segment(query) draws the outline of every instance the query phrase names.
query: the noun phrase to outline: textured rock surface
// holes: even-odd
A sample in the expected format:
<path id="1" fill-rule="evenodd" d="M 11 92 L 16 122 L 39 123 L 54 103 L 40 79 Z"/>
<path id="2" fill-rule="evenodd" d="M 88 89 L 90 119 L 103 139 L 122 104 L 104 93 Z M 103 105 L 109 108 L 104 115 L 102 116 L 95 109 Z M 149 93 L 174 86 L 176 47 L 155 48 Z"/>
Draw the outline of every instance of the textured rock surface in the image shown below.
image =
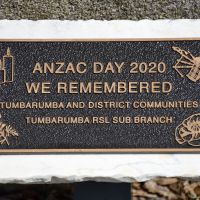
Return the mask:
<path id="1" fill-rule="evenodd" d="M 119 0 L 107 1 L 103 0 L 99 1 L 89 0 L 45 0 L 41 1 L 35 0 L 28 1 L 18 0 L 0 0 L 0 18 L 3 19 L 64 19 L 72 20 L 83 19 L 103 19 L 107 20 L 116 19 L 129 19 L 134 20 L 143 19 L 147 19 L 182 18 L 199 18 L 200 14 L 200 9 L 199 11 L 200 4 L 200 0 L 176 0 L 178 1 L 170 0 L 128 0 Z"/>

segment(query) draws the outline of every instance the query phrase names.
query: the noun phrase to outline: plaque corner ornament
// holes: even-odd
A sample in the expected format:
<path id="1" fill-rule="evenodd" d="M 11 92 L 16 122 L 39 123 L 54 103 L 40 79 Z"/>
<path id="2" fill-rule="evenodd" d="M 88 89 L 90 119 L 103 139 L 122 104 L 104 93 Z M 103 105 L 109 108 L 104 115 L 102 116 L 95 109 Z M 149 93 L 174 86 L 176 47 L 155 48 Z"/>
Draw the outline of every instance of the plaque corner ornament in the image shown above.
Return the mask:
<path id="1" fill-rule="evenodd" d="M 172 46 L 172 49 L 178 53 L 181 57 L 178 59 L 173 67 L 176 71 L 181 77 L 182 78 L 186 77 L 193 82 L 197 82 L 200 78 L 200 56 L 195 56 L 190 53 L 190 51 L 187 51 L 175 46 Z M 182 70 L 185 70 L 183 69 L 189 70 L 189 72 L 185 74 Z"/>
<path id="2" fill-rule="evenodd" d="M 9 138 L 12 137 L 18 137 L 19 135 L 17 131 L 13 128 L 11 127 L 13 126 L 6 124 L 8 123 L 4 123 L 1 119 L 1 113 L 0 115 L 0 145 L 7 144 L 8 146 L 10 145 Z"/>
<path id="3" fill-rule="evenodd" d="M 176 127 L 175 134 L 176 141 L 180 144 L 188 143 L 191 146 L 197 147 L 199 146 L 200 148 L 200 113 L 196 113 L 198 114 L 194 114 L 189 117 L 185 119 Z"/>

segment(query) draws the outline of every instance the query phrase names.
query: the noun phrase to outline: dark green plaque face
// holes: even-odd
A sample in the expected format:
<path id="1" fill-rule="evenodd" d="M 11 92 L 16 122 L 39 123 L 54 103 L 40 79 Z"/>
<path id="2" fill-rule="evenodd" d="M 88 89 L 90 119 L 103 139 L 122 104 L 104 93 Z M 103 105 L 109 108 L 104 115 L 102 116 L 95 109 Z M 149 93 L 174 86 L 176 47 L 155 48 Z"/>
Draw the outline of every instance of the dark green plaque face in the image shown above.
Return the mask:
<path id="1" fill-rule="evenodd" d="M 46 41 L 0 40 L 0 152 L 195 152 L 200 150 L 200 40 L 178 40 L 163 40 L 107 40 L 103 40 Z"/>

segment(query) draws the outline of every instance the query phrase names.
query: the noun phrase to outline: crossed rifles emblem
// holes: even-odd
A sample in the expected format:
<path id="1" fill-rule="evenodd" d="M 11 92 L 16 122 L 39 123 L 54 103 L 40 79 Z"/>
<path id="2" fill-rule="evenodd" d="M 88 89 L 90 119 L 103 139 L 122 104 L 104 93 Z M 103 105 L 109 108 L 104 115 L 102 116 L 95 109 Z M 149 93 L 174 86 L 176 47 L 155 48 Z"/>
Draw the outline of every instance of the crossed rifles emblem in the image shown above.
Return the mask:
<path id="1" fill-rule="evenodd" d="M 178 53 L 179 53 L 181 57 L 178 59 L 176 63 L 173 67 L 178 73 L 181 77 L 185 77 L 185 76 L 189 79 L 194 82 L 197 82 L 200 78 L 200 57 L 196 57 L 192 55 L 189 51 L 182 50 L 181 48 L 173 46 L 172 49 Z M 189 72 L 186 75 L 183 71 L 183 69 L 188 69 Z"/>

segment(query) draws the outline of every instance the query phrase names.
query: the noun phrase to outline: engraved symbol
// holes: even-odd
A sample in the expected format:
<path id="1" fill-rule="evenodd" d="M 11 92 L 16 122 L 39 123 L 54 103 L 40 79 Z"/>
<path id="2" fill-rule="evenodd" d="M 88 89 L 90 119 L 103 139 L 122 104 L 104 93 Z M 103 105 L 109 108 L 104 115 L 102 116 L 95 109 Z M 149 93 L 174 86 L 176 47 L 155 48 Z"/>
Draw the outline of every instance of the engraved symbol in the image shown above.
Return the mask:
<path id="1" fill-rule="evenodd" d="M 14 59 L 12 55 L 11 56 L 10 48 L 7 48 L 7 52 L 6 53 L 3 57 L 1 61 L 0 59 L 0 84 L 2 84 L 12 82 L 14 81 Z"/>
<path id="2" fill-rule="evenodd" d="M 9 137 L 17 137 L 19 136 L 16 130 L 11 127 L 11 126 L 6 124 L 1 121 L 0 122 L 0 143 L 1 145 L 5 143 L 8 145 L 10 145 L 9 141 L 8 140 Z"/>
<path id="3" fill-rule="evenodd" d="M 200 113 L 199 113 L 191 116 L 186 119 L 177 127 L 175 131 L 175 135 L 176 141 L 180 144 L 187 143 L 192 146 L 200 146 Z"/>
<path id="4" fill-rule="evenodd" d="M 180 54 L 181 56 L 177 61 L 175 65 L 173 67 L 178 73 L 181 77 L 185 77 L 185 76 L 191 80 L 191 81 L 195 82 L 199 80 L 200 78 L 200 57 L 196 57 L 194 56 L 188 51 L 183 50 L 178 47 L 173 46 L 172 49 Z M 183 71 L 184 69 L 188 69 L 189 70 L 186 75 L 185 75 Z"/>

